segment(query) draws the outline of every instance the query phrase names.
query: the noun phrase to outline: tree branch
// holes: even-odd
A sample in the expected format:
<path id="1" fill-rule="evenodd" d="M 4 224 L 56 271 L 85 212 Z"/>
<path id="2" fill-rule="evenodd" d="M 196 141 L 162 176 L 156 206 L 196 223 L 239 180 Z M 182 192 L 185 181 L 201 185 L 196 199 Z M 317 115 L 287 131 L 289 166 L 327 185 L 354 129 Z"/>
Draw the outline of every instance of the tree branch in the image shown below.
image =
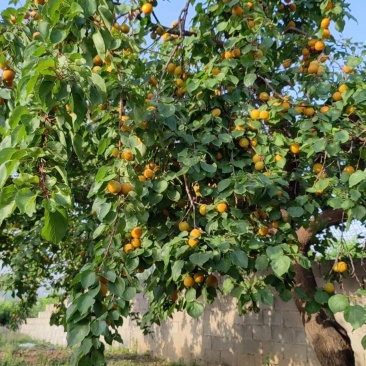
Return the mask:
<path id="1" fill-rule="evenodd" d="M 308 227 L 301 227 L 296 231 L 299 243 L 300 243 L 300 249 L 304 254 L 308 251 L 311 239 L 316 234 L 320 231 L 324 229 L 333 225 L 339 224 L 343 222 L 345 218 L 345 212 L 341 209 L 332 210 L 334 209 L 329 209 L 320 213 L 320 214 L 316 219 L 313 217 Z"/>

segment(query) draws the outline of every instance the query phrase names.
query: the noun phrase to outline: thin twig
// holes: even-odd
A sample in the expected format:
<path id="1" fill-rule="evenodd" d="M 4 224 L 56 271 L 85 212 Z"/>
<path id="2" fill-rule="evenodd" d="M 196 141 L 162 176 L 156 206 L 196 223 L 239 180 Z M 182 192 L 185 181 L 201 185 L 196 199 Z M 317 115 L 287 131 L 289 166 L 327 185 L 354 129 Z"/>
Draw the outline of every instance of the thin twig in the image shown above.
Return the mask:
<path id="1" fill-rule="evenodd" d="M 193 219 L 194 227 L 196 227 L 195 209 L 195 204 L 189 189 L 189 186 L 187 180 L 186 174 L 183 175 L 184 181 L 185 189 L 189 199 L 190 203 L 190 207 L 193 211 Z"/>

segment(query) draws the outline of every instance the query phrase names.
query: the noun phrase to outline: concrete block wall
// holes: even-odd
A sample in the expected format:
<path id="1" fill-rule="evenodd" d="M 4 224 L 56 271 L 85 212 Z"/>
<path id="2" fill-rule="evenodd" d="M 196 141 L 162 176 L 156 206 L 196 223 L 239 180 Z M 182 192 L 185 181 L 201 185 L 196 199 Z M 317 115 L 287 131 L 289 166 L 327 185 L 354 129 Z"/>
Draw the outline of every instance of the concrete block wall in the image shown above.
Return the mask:
<path id="1" fill-rule="evenodd" d="M 46 305 L 46 309 L 38 314 L 38 318 L 28 318 L 26 323 L 22 325 L 19 329 L 20 333 L 26 334 L 30 336 L 35 339 L 38 339 L 44 341 L 49 342 L 55 345 L 65 346 L 67 345 L 66 338 L 66 334 L 62 326 L 50 326 L 49 324 L 51 315 L 54 310 L 54 305 Z"/>
<path id="2" fill-rule="evenodd" d="M 273 307 L 262 306 L 260 313 L 249 313 L 239 317 L 234 299 L 227 297 L 222 297 L 207 307 L 201 319 L 194 320 L 185 312 L 176 312 L 172 319 L 162 323 L 160 327 L 154 326 L 152 335 L 144 336 L 134 321 L 127 318 L 119 331 L 124 341 L 123 346 L 141 353 L 148 351 L 157 356 L 174 361 L 182 361 L 188 364 L 193 361 L 203 366 L 320 366 L 314 351 L 308 341 L 298 312 L 293 302 L 283 302 L 279 297 L 275 297 Z M 37 319 L 29 319 L 27 324 L 22 326 L 21 332 L 56 344 L 66 345 L 66 336 L 61 327 L 49 327 L 48 322 L 52 309 L 49 305 L 45 312 L 40 313 Z M 354 331 L 341 316 L 337 316 L 337 320 L 349 333 L 356 356 L 356 366 L 366 366 L 366 352 L 362 349 L 361 340 L 366 333 L 366 325 Z M 336 292 L 350 292 L 360 287 L 359 283 L 353 278 L 348 278 Z M 142 313 L 147 310 L 148 303 L 140 293 L 135 300 L 133 311 Z M 357 269 L 359 281 L 366 277 L 366 272 L 361 267 Z M 314 267 L 315 272 L 320 279 L 320 272 L 329 271 L 330 266 L 324 268 Z M 318 286 L 324 285 L 319 278 Z"/>

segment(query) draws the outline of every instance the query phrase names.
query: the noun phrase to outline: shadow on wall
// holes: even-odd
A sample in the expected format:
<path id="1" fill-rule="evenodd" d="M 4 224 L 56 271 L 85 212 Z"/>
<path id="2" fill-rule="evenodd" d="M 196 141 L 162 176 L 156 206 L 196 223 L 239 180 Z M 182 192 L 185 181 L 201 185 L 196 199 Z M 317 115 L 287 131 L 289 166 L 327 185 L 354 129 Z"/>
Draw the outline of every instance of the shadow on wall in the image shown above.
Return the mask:
<path id="1" fill-rule="evenodd" d="M 172 319 L 162 323 L 160 327 L 153 326 L 154 334 L 151 336 L 144 336 L 137 326 L 131 321 L 127 322 L 120 332 L 125 341 L 125 345 L 130 348 L 134 348 L 139 352 L 151 351 L 154 355 L 176 361 L 181 361 L 187 364 L 194 362 L 199 365 L 246 366 L 276 365 L 283 366 L 320 366 L 313 350 L 307 341 L 303 327 L 297 310 L 292 302 L 285 303 L 276 297 L 273 308 L 266 306 L 258 313 L 249 313 L 239 318 L 235 301 L 230 297 L 224 297 L 207 306 L 202 318 L 194 320 L 185 312 L 175 313 Z M 137 299 L 134 311 L 146 312 L 147 301 L 141 296 Z"/>
<path id="2" fill-rule="evenodd" d="M 144 336 L 134 322 L 128 320 L 121 330 L 121 334 L 128 347 L 133 348 L 140 352 L 151 351 L 154 355 L 176 361 L 180 360 L 187 364 L 195 361 L 198 365 L 245 366 L 321 366 L 312 347 L 308 342 L 298 311 L 293 302 L 283 302 L 279 297 L 275 296 L 273 307 L 262 306 L 260 313 L 249 313 L 239 318 L 235 300 L 230 297 L 221 297 L 212 304 L 207 306 L 203 315 L 200 319 L 194 320 L 185 312 L 174 314 L 173 318 L 153 328 L 154 332 L 153 336 Z M 355 352 L 356 366 L 366 366 L 366 351 L 362 349 L 361 340 L 366 333 L 366 325 L 354 331 L 340 314 L 336 314 L 336 319 L 348 332 Z M 344 280 L 341 287 L 336 288 L 336 293 L 346 293 L 353 292 L 359 288 L 359 284 L 354 278 L 350 277 Z M 315 263 L 313 269 L 318 282 L 318 286 L 324 286 L 321 273 L 328 273 L 331 269 L 331 263 L 321 266 Z M 136 300 L 134 311 L 142 313 L 147 310 L 147 302 L 141 294 Z M 358 263 L 356 267 L 358 278 L 366 277 L 365 267 Z M 366 304 L 365 298 L 362 304 Z"/>

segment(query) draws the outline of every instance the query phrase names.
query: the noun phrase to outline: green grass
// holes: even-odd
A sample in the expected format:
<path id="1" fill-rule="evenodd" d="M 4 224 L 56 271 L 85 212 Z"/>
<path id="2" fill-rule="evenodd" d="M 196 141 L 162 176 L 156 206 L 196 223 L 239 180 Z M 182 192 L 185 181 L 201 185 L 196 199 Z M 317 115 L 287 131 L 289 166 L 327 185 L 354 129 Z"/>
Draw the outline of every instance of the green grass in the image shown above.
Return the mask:
<path id="1" fill-rule="evenodd" d="M 68 366 L 71 350 L 60 347 L 54 347 L 47 343 L 35 340 L 25 335 L 7 330 L 7 329 L 0 327 L 0 366 Z M 150 353 L 140 354 L 132 352 L 125 348 L 112 348 L 107 351 L 107 366 L 198 366 L 193 362 L 188 365 L 178 362 L 170 362 L 153 357 Z M 37 345 L 33 348 L 25 350 L 18 346 L 25 343 L 32 343 Z"/>

